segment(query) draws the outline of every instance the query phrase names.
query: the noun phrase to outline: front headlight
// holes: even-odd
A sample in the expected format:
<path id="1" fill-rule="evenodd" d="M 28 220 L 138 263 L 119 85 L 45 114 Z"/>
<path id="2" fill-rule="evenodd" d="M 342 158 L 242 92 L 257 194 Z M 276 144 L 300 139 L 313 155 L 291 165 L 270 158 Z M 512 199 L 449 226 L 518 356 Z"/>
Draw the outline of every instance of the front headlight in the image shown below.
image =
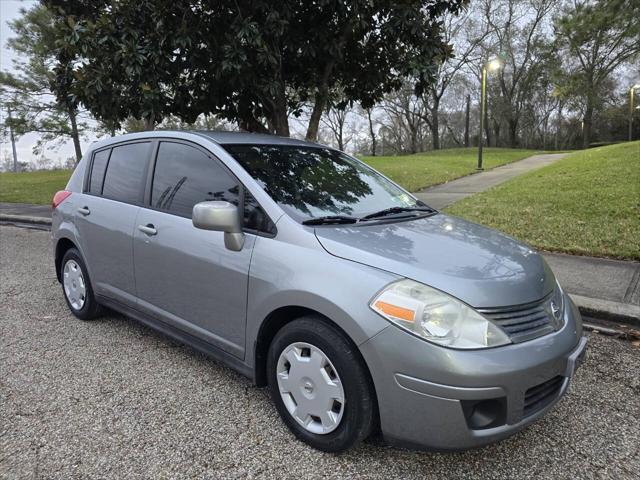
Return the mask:
<path id="1" fill-rule="evenodd" d="M 379 314 L 400 327 L 433 343 L 457 349 L 473 349 L 493 347 L 511 343 L 507 335 L 498 327 L 482 316 L 472 308 L 458 300 L 442 292 L 412 280 L 404 279 L 390 284 L 370 302 L 370 307 Z"/>

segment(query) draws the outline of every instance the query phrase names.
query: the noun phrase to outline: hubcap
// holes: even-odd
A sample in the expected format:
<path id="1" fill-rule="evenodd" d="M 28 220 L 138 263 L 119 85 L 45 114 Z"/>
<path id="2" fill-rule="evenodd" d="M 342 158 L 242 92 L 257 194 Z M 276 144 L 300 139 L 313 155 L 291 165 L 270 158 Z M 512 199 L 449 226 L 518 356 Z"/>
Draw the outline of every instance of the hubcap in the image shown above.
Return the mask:
<path id="1" fill-rule="evenodd" d="M 281 397 L 288 411 L 296 421 L 308 431 L 317 434 L 328 434 L 337 428 L 343 416 L 345 400 L 344 390 L 338 373 L 329 359 L 319 348 L 307 343 L 298 342 L 290 345 L 283 350 L 278 360 L 277 367 L 277 380 Z"/>
<path id="2" fill-rule="evenodd" d="M 68 260 L 65 265 L 63 271 L 63 284 L 65 294 L 71 306 L 75 310 L 81 310 L 85 304 L 86 287 L 81 268 L 75 260 Z"/>

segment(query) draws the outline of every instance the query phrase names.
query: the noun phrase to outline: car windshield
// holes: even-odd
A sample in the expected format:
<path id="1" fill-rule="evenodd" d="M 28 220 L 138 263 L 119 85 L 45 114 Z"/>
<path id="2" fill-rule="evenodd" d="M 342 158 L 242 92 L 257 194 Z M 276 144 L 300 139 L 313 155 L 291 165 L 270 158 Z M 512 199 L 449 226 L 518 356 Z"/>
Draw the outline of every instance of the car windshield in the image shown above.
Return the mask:
<path id="1" fill-rule="evenodd" d="M 303 221 L 324 216 L 341 215 L 360 218 L 366 215 L 394 207 L 419 207 L 423 204 L 361 162 L 345 154 L 327 148 L 277 145 L 224 145 L 224 147 L 279 205 L 296 220 Z"/>

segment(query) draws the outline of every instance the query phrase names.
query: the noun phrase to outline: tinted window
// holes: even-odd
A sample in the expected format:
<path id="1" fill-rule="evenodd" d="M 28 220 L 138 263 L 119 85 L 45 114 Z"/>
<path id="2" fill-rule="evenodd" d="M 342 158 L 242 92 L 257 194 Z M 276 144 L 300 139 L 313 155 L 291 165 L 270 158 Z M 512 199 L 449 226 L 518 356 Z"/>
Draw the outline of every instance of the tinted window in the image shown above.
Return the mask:
<path id="1" fill-rule="evenodd" d="M 147 162 L 150 143 L 138 143 L 114 147 L 109 160 L 103 188 L 103 196 L 109 198 L 120 201 L 130 203 L 137 203 L 140 201 L 141 189 L 144 179 L 145 168 Z"/>
<path id="2" fill-rule="evenodd" d="M 214 160 L 198 149 L 187 145 L 168 142 L 162 142 L 159 147 L 154 174 L 151 201 L 152 207 L 191 218 L 193 206 L 202 201 L 221 200 L 231 202 L 238 206 L 238 198 L 239 186 L 233 177 L 228 173 Z"/>
<path id="3" fill-rule="evenodd" d="M 302 220 L 320 216 L 341 214 L 359 217 L 391 207 L 413 207 L 419 205 L 416 200 L 381 175 L 361 162 L 337 151 L 325 148 L 272 145 L 225 145 L 224 147 L 264 189 L 277 203 L 295 219 Z"/>
<path id="4" fill-rule="evenodd" d="M 92 166 L 89 187 L 88 191 L 93 194 L 98 195 L 102 194 L 102 189 L 105 171 L 111 150 L 107 149 L 96 153 L 94 156 Z"/>

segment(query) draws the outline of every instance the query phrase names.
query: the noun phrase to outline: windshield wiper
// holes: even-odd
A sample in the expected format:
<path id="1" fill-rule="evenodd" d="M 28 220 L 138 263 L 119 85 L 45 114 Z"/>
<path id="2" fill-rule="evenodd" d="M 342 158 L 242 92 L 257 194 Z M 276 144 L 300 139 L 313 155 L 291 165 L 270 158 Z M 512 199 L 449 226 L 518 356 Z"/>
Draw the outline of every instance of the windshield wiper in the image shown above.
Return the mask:
<path id="1" fill-rule="evenodd" d="M 332 215 L 328 216 L 325 216 L 313 218 L 306 220 L 301 223 L 304 225 L 318 225 L 341 224 L 348 224 L 355 223 L 359 220 L 357 218 L 348 216 L 340 215 Z"/>
<path id="2" fill-rule="evenodd" d="M 366 220 L 383 217 L 396 214 L 408 212 L 423 212 L 432 214 L 437 212 L 435 210 L 429 207 L 424 206 L 422 207 L 392 207 L 384 209 L 362 217 L 360 220 Z"/>

